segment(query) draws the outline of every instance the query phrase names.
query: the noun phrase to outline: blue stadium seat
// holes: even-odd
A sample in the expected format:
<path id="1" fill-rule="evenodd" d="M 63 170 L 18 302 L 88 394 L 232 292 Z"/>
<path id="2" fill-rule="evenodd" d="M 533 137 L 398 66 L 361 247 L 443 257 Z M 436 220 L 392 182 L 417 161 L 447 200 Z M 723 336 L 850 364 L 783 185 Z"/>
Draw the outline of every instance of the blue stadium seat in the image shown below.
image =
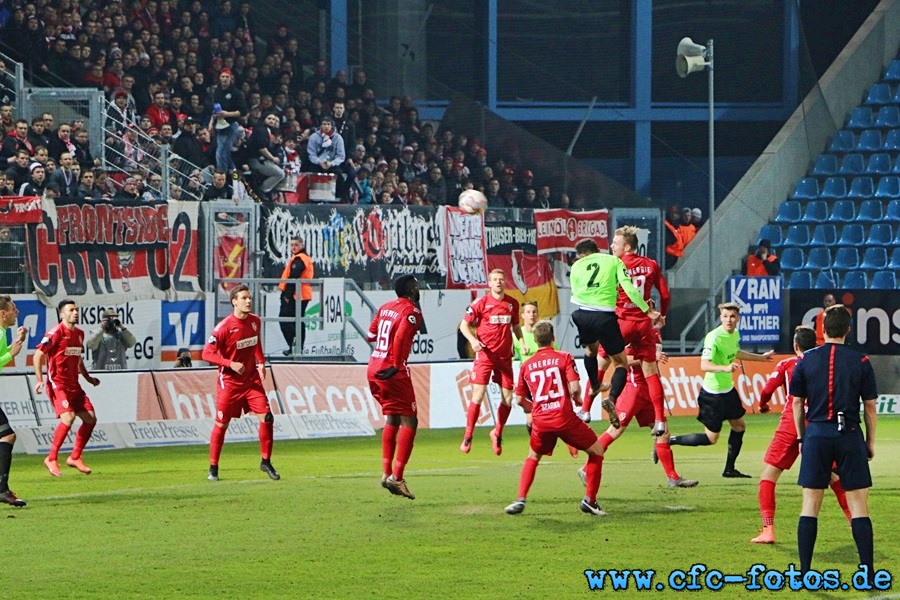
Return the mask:
<path id="1" fill-rule="evenodd" d="M 856 145 L 855 137 L 852 131 L 843 129 L 837 131 L 833 137 L 829 145 L 828 151 L 835 153 L 844 153 L 851 152 Z"/>
<path id="2" fill-rule="evenodd" d="M 867 289 L 868 286 L 865 272 L 861 271 L 850 271 L 844 276 L 841 289 Z"/>
<path id="3" fill-rule="evenodd" d="M 892 222 L 896 223 L 900 222 L 900 199 L 896 199 L 890 201 L 887 206 L 885 213 L 885 221 Z"/>
<path id="4" fill-rule="evenodd" d="M 877 188 L 874 195 L 875 198 L 887 198 L 889 199 L 900 198 L 900 177 L 893 175 L 888 175 L 880 178 Z"/>
<path id="5" fill-rule="evenodd" d="M 816 289 L 834 289 L 839 287 L 839 275 L 832 271 L 819 271 L 815 278 L 813 287 Z"/>
<path id="6" fill-rule="evenodd" d="M 894 271 L 888 270 L 881 270 L 874 273 L 870 286 L 870 289 L 876 289 L 893 290 L 897 289 L 897 279 Z"/>
<path id="7" fill-rule="evenodd" d="M 815 269 L 822 270 L 832 268 L 832 257 L 830 248 L 826 247 L 811 247 L 808 252 L 806 263 L 804 264 L 804 268 L 809 269 Z"/>
<path id="8" fill-rule="evenodd" d="M 826 202 L 822 200 L 813 200 L 807 203 L 803 216 L 801 218 L 801 222 L 808 223 L 820 223 L 826 221 L 828 218 L 828 206 Z"/>
<path id="9" fill-rule="evenodd" d="M 847 123 L 846 127 L 850 129 L 867 129 L 873 127 L 873 118 L 872 109 L 868 106 L 860 106 L 852 109 Z"/>
<path id="10" fill-rule="evenodd" d="M 844 156 L 841 161 L 838 173 L 844 175 L 854 175 L 862 173 L 865 167 L 865 161 L 862 154 L 855 153 L 851 153 Z"/>
<path id="11" fill-rule="evenodd" d="M 803 250 L 799 248 L 791 247 L 785 247 L 781 255 L 780 260 L 782 268 L 788 270 L 794 270 L 802 268 L 805 261 Z"/>
<path id="12" fill-rule="evenodd" d="M 810 233 L 809 228 L 806 224 L 789 225 L 783 244 L 785 246 L 794 246 L 803 247 L 810 244 Z"/>
<path id="13" fill-rule="evenodd" d="M 856 218 L 856 221 L 866 223 L 872 223 L 877 222 L 883 219 L 883 205 L 881 200 L 875 199 L 870 199 L 868 200 L 864 200 L 860 205 L 859 211 Z"/>
<path id="14" fill-rule="evenodd" d="M 797 183 L 794 191 L 791 196 L 791 199 L 796 200 L 807 200 L 818 199 L 819 195 L 818 180 L 814 177 L 808 177 L 802 179 Z"/>
<path id="15" fill-rule="evenodd" d="M 812 234 L 811 243 L 813 245 L 832 246 L 836 244 L 837 238 L 836 228 L 834 224 L 825 223 L 816 225 Z"/>
<path id="16" fill-rule="evenodd" d="M 892 252 L 890 261 L 888 265 L 889 268 L 895 270 L 900 270 L 900 246 L 894 248 Z"/>
<path id="17" fill-rule="evenodd" d="M 892 93 L 890 84 L 882 82 L 879 82 L 874 84 L 870 87 L 864 104 L 872 106 L 878 106 L 891 103 L 892 99 Z"/>
<path id="18" fill-rule="evenodd" d="M 800 202 L 793 200 L 785 200 L 779 207 L 778 212 L 774 220 L 775 223 L 796 223 L 800 221 L 801 217 L 801 211 Z"/>
<path id="19" fill-rule="evenodd" d="M 888 262 L 888 258 L 886 248 L 882 247 L 871 247 L 866 249 L 859 267 L 862 269 L 873 270 L 883 269 L 887 268 Z"/>
<path id="20" fill-rule="evenodd" d="M 880 130 L 874 129 L 867 129 L 862 131 L 858 140 L 854 148 L 854 151 L 859 152 L 876 152 L 882 149 L 883 139 Z"/>
<path id="21" fill-rule="evenodd" d="M 851 223 L 843 225 L 840 238 L 837 243 L 839 246 L 859 246 L 862 244 L 864 237 L 863 225 L 856 223 Z"/>
<path id="22" fill-rule="evenodd" d="M 883 106 L 879 109 L 874 122 L 875 127 L 890 129 L 900 126 L 900 109 L 894 105 Z"/>
<path id="23" fill-rule="evenodd" d="M 871 226 L 866 242 L 866 246 L 889 246 L 893 245 L 893 233 L 892 226 L 888 223 L 876 223 Z"/>
<path id="24" fill-rule="evenodd" d="M 885 75 L 882 79 L 882 81 L 889 82 L 900 82 L 900 59 L 894 59 L 888 66 Z"/>
<path id="25" fill-rule="evenodd" d="M 837 200 L 833 205 L 831 214 L 828 220 L 836 223 L 847 222 L 852 222 L 855 218 L 855 206 L 852 200 Z"/>
<path id="26" fill-rule="evenodd" d="M 859 253 L 855 246 L 843 246 L 838 248 L 834 258 L 833 269 L 843 271 L 854 269 L 858 268 L 860 260 Z"/>
<path id="27" fill-rule="evenodd" d="M 847 197 L 854 199 L 863 199 L 872 198 L 874 195 L 874 184 L 872 178 L 868 176 L 861 176 L 853 178 Z"/>
<path id="28" fill-rule="evenodd" d="M 812 170 L 812 174 L 821 177 L 827 177 L 837 173 L 837 157 L 832 154 L 822 154 L 817 157 Z"/>
<path id="29" fill-rule="evenodd" d="M 757 240 L 757 246 L 761 239 L 768 239 L 774 247 L 783 245 L 781 227 L 777 225 L 768 224 L 770 225 L 764 225 L 760 230 Z"/>
<path id="30" fill-rule="evenodd" d="M 842 177 L 829 177 L 826 180 L 823 188 L 819 195 L 820 198 L 828 200 L 835 200 L 845 198 L 847 195 L 847 189 L 846 180 Z"/>
<path id="31" fill-rule="evenodd" d="M 882 147 L 883 151 L 894 152 L 900 151 L 900 129 L 891 129 L 885 137 Z"/>
<path id="32" fill-rule="evenodd" d="M 788 278 L 786 287 L 789 289 L 808 289 L 812 288 L 812 279 L 811 272 L 807 270 L 796 270 L 791 272 Z"/>
<path id="33" fill-rule="evenodd" d="M 885 175 L 890 173 L 891 169 L 891 158 L 889 154 L 885 153 L 875 153 L 870 156 L 866 166 L 865 173 L 871 175 Z"/>

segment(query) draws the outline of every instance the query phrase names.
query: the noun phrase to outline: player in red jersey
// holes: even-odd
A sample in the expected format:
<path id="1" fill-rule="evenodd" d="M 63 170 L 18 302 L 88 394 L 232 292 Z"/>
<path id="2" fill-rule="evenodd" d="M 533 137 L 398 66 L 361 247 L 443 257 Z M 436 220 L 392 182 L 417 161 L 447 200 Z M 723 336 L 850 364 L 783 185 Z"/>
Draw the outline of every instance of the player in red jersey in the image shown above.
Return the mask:
<path id="1" fill-rule="evenodd" d="M 760 412 L 769 412 L 768 405 L 774 392 L 780 387 L 784 387 L 786 400 L 776 431 L 764 457 L 764 464 L 760 477 L 758 496 L 763 527 L 759 535 L 751 540 L 752 543 L 775 543 L 774 520 L 776 505 L 775 488 L 780 475 L 791 468 L 799 456 L 800 451 L 796 427 L 794 422 L 793 399 L 788 393 L 791 378 L 798 360 L 803 353 L 817 345 L 817 335 L 815 330 L 807 326 L 797 326 L 795 330 L 793 341 L 795 356 L 782 360 L 776 365 L 760 395 Z M 833 471 L 830 485 L 845 515 L 850 519 L 851 515 L 843 488 L 837 475 Z"/>
<path id="2" fill-rule="evenodd" d="M 558 439 L 589 454 L 586 471 L 585 495 L 579 506 L 582 511 L 595 516 L 607 515 L 597 503 L 597 494 L 601 480 L 604 451 L 594 431 L 576 416 L 571 404 L 580 402 L 581 389 L 574 359 L 571 354 L 553 349 L 554 332 L 552 323 L 543 319 L 534 326 L 534 338 L 539 347 L 536 353 L 522 364 L 516 391 L 517 401 L 532 417 L 529 452 L 521 472 L 517 500 L 504 509 L 509 514 L 518 514 L 524 511 L 527 495 L 535 477 L 537 467 L 542 457 L 552 452 Z"/>
<path id="3" fill-rule="evenodd" d="M 209 481 L 218 481 L 218 464 L 229 422 L 247 412 L 253 412 L 260 420 L 259 433 L 261 456 L 260 470 L 274 480 L 279 480 L 280 476 L 272 465 L 270 460 L 273 446 L 274 417 L 270 409 L 262 382 L 266 375 L 263 352 L 259 339 L 261 326 L 259 317 L 251 312 L 252 300 L 249 288 L 243 284 L 231 289 L 230 296 L 233 312 L 216 325 L 202 353 L 202 360 L 219 367 L 215 421 L 210 440 L 210 464 L 208 476 Z"/>
<path id="4" fill-rule="evenodd" d="M 660 436 L 667 431 L 666 419 L 664 409 L 664 397 L 656 357 L 658 332 L 653 322 L 628 296 L 620 286 L 616 306 L 616 313 L 624 341 L 631 346 L 633 356 L 640 361 L 654 411 L 654 425 L 650 435 Z M 655 260 L 638 254 L 637 227 L 626 226 L 617 229 L 611 244 L 612 253 L 622 260 L 635 288 L 639 290 L 646 301 L 650 302 L 652 289 L 656 288 L 659 293 L 659 312 L 658 327 L 664 326 L 665 318 L 670 302 L 670 293 L 661 269 Z M 579 416 L 590 423 L 590 410 L 593 398 L 587 393 Z M 605 358 L 598 373 L 601 382 L 610 360 Z"/>
<path id="5" fill-rule="evenodd" d="M 498 408 L 495 427 L 490 434 L 494 454 L 502 454 L 502 432 L 511 411 L 513 391 L 512 345 L 513 334 L 518 341 L 523 353 L 528 353 L 519 323 L 520 315 L 519 303 L 516 299 L 505 294 L 505 275 L 502 269 L 494 269 L 489 275 L 488 281 L 490 292 L 472 303 L 467 309 L 459 328 L 471 345 L 476 354 L 469 380 L 472 385 L 472 397 L 467 409 L 467 424 L 460 450 L 466 454 L 470 451 L 475 425 L 480 413 L 481 404 L 485 399 L 488 384 L 492 381 L 500 385 L 502 402 Z"/>
<path id="6" fill-rule="evenodd" d="M 394 494 L 415 500 L 415 496 L 409 489 L 404 478 L 404 471 L 412 452 L 418 424 L 416 399 L 407 363 L 414 339 L 423 321 L 421 310 L 417 306 L 420 297 L 419 284 L 413 275 L 403 275 L 395 281 L 394 289 L 398 299 L 386 303 L 379 308 L 370 326 L 368 340 L 375 343 L 368 366 L 367 377 L 373 397 L 379 402 L 387 422 L 382 431 L 382 459 L 383 465 L 382 486 Z"/>
<path id="7" fill-rule="evenodd" d="M 65 464 L 85 474 L 93 472 L 84 463 L 81 457 L 84 448 L 88 442 L 96 423 L 94 408 L 79 382 L 79 373 L 94 386 L 100 385 L 99 379 L 90 375 L 82 359 L 82 350 L 84 342 L 84 332 L 76 326 L 79 319 L 79 308 L 73 300 L 64 299 L 57 305 L 61 322 L 47 332 L 39 343 L 33 357 L 33 362 L 37 383 L 34 389 L 35 395 L 40 395 L 45 387 L 42 371 L 45 355 L 47 359 L 47 393 L 59 420 L 49 451 L 44 463 L 52 476 L 61 476 L 58 461 L 59 450 L 68 435 L 76 417 L 82 421 L 75 438 L 74 446 Z"/>

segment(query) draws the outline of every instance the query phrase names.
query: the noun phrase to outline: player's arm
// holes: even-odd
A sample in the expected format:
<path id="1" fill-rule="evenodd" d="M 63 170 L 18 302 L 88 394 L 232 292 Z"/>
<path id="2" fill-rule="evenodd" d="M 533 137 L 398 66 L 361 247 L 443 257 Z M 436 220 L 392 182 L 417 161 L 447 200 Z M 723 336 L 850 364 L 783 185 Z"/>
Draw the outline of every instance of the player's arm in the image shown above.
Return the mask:
<path id="1" fill-rule="evenodd" d="M 531 395 L 525 380 L 522 376 L 523 371 L 520 369 L 520 376 L 515 389 L 517 402 L 523 409 L 526 414 L 531 414 L 533 407 L 533 403 L 531 400 Z"/>
<path id="2" fill-rule="evenodd" d="M 663 327 L 665 324 L 665 320 L 671 301 L 671 295 L 665 278 L 661 272 L 659 271 L 656 286 L 659 293 L 659 310 L 660 314 L 659 327 Z"/>
<path id="3" fill-rule="evenodd" d="M 570 397 L 576 406 L 582 406 L 582 397 L 580 381 L 573 357 L 569 355 L 564 368 L 564 375 L 568 383 L 568 389 Z"/>
<path id="4" fill-rule="evenodd" d="M 40 395 L 42 392 L 44 384 L 43 375 L 44 358 L 45 354 L 40 347 L 36 348 L 36 349 L 32 359 L 35 375 L 37 382 L 34 389 L 35 394 Z"/>
<path id="5" fill-rule="evenodd" d="M 718 373 L 729 373 L 739 369 L 739 365 L 736 363 L 731 363 L 727 365 L 722 365 L 714 363 L 711 359 L 712 353 L 712 348 L 708 347 L 704 347 L 701 356 L 701 369 L 703 372 Z"/>
<path id="6" fill-rule="evenodd" d="M 793 397 L 793 402 L 794 422 L 798 440 L 802 440 L 805 433 L 806 419 L 806 414 L 804 405 L 808 396 L 806 384 L 806 377 L 804 373 L 803 362 L 802 360 L 796 364 L 790 384 L 789 392 Z"/>
<path id="7" fill-rule="evenodd" d="M 478 339 L 472 326 L 465 318 L 460 324 L 459 329 L 462 334 L 469 342 L 475 352 L 481 351 L 484 347 Z"/>
<path id="8" fill-rule="evenodd" d="M 774 354 L 774 350 L 770 350 L 766 352 L 761 354 L 748 352 L 741 350 L 737 352 L 736 358 L 740 360 L 757 361 L 763 362 L 766 361 L 773 361 L 772 357 Z"/>
<path id="9" fill-rule="evenodd" d="M 520 324 L 516 324 L 512 326 L 512 331 L 515 337 L 518 342 L 517 346 L 523 355 L 528 355 L 528 349 L 527 344 L 522 331 Z"/>
<path id="10" fill-rule="evenodd" d="M 759 402 L 760 413 L 766 413 L 770 410 L 768 406 L 772 396 L 777 389 L 784 385 L 785 381 L 785 375 L 784 368 L 780 362 L 775 370 L 770 375 L 764 387 L 760 393 Z"/>
<path id="11" fill-rule="evenodd" d="M 370 344 L 375 342 L 377 338 L 377 332 L 379 320 L 379 312 L 381 311 L 377 311 L 370 325 L 367 335 L 367 340 Z"/>
<path id="12" fill-rule="evenodd" d="M 100 381 L 98 378 L 91 375 L 82 359 L 79 363 L 79 371 L 82 376 L 90 383 L 94 386 L 99 385 Z"/>
<path id="13" fill-rule="evenodd" d="M 0 330 L 0 368 L 11 362 L 18 353 L 22 346 L 22 342 L 17 339 L 13 341 L 11 346 L 7 348 L 5 332 Z"/>
<path id="14" fill-rule="evenodd" d="M 240 370 L 234 368 L 232 365 L 238 365 L 241 363 L 235 363 L 221 355 L 218 346 L 218 339 L 214 333 L 204 347 L 201 357 L 204 361 L 217 366 L 231 368 L 237 372 L 242 372 L 242 364 Z"/>
<path id="15" fill-rule="evenodd" d="M 642 311 L 655 320 L 659 317 L 659 313 L 651 310 L 640 291 L 635 288 L 631 279 L 626 272 L 624 263 L 618 257 L 615 269 L 615 274 L 618 285 L 623 289 L 630 300 Z M 651 316 L 650 312 L 656 313 Z"/>
<path id="16" fill-rule="evenodd" d="M 258 342 L 256 345 L 255 353 L 257 370 L 258 370 L 261 380 L 265 380 L 266 375 L 265 358 L 262 347 L 262 344 Z"/>
<path id="17" fill-rule="evenodd" d="M 863 416 L 866 428 L 866 440 L 867 452 L 869 460 L 873 459 L 875 454 L 875 439 L 877 416 L 876 398 L 863 399 L 863 405 L 864 411 Z"/>

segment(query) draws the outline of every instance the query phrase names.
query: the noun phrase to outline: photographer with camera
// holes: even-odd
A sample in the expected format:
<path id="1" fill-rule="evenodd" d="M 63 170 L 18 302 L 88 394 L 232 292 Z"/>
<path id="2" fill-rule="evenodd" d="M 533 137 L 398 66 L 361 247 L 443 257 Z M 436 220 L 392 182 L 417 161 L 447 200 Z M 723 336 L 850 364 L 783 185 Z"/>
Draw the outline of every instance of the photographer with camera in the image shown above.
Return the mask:
<path id="1" fill-rule="evenodd" d="M 177 353 L 177 358 L 175 363 L 174 368 L 192 368 L 192 356 L 190 350 L 187 348 L 180 348 Z"/>
<path id="2" fill-rule="evenodd" d="M 127 362 L 126 351 L 137 343 L 135 336 L 123 326 L 115 309 L 109 308 L 104 311 L 100 324 L 100 329 L 93 333 L 86 343 L 87 348 L 93 352 L 93 370 L 121 370 L 127 368 Z"/>
<path id="3" fill-rule="evenodd" d="M 780 261 L 776 254 L 771 250 L 771 242 L 767 239 L 761 239 L 756 250 L 750 249 L 748 256 L 744 259 L 742 267 L 742 275 L 754 277 L 776 276 L 780 274 Z"/>

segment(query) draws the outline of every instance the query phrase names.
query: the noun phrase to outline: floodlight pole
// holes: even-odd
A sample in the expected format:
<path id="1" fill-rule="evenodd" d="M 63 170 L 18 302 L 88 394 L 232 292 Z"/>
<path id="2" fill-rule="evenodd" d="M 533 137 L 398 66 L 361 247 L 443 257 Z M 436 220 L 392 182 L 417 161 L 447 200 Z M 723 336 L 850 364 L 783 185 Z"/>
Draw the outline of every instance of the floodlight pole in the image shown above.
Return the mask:
<path id="1" fill-rule="evenodd" d="M 714 237 L 714 230 L 713 217 L 715 209 L 715 163 L 714 140 L 714 66 L 713 39 L 707 40 L 706 57 L 708 76 L 708 95 L 709 113 L 708 117 L 709 179 L 709 203 L 708 222 L 709 228 L 708 241 L 709 269 L 709 315 L 713 314 L 715 307 L 714 255 L 713 241 Z M 710 318 L 710 327 L 715 319 Z"/>

